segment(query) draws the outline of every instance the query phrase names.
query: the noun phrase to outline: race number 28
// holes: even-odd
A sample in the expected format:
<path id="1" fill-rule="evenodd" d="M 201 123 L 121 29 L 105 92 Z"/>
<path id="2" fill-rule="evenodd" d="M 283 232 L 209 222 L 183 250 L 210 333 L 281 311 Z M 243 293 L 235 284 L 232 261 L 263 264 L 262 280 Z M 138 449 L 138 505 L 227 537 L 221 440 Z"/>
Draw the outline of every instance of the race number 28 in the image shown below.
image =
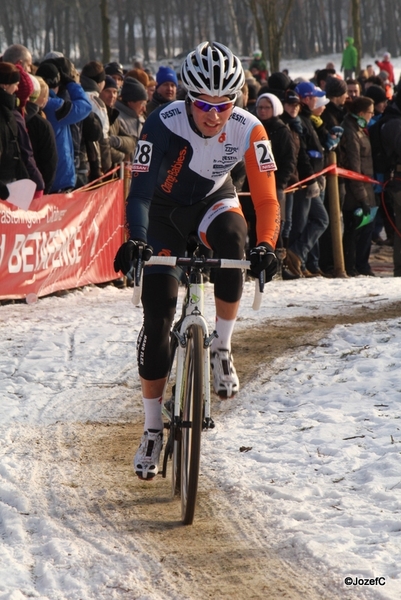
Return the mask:
<path id="1" fill-rule="evenodd" d="M 133 172 L 144 172 L 149 171 L 152 155 L 153 144 L 150 142 L 142 140 L 138 140 L 133 162 Z"/>
<path id="2" fill-rule="evenodd" d="M 260 172 L 261 171 L 273 171 L 277 169 L 275 161 L 273 154 L 270 140 L 260 140 L 254 143 L 255 152 Z"/>

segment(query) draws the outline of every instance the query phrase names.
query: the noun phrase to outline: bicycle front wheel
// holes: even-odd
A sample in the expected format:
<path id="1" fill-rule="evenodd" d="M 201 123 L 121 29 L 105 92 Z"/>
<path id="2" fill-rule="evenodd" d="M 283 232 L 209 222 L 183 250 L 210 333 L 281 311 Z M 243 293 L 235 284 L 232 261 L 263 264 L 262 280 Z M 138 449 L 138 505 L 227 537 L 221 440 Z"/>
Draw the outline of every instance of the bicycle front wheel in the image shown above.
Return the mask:
<path id="1" fill-rule="evenodd" d="M 181 448 L 181 500 L 182 520 L 184 524 L 192 524 L 194 516 L 196 503 L 198 484 L 200 461 L 201 437 L 203 418 L 203 331 L 199 325 L 192 325 L 188 330 L 183 376 L 182 395 L 182 425 Z"/>

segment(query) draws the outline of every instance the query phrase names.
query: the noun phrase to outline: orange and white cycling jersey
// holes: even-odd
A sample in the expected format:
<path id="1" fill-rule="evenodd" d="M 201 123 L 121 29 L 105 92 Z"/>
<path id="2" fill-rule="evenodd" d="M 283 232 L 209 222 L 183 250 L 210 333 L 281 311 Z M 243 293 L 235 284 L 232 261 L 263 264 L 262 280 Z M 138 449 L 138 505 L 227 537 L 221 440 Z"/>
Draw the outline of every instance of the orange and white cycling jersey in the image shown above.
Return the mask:
<path id="1" fill-rule="evenodd" d="M 258 243 L 263 241 L 275 246 L 280 229 L 280 213 L 276 195 L 274 171 L 276 167 L 265 129 L 255 116 L 235 106 L 230 117 L 218 135 L 208 138 L 201 135 L 194 126 L 184 101 L 175 101 L 150 114 L 144 125 L 141 138 L 138 142 L 132 167 L 133 173 L 131 187 L 127 201 L 127 222 L 131 238 L 146 240 L 149 208 L 153 197 L 157 196 L 159 204 L 165 200 L 166 206 L 179 205 L 193 205 L 212 195 L 218 200 L 221 189 L 221 199 L 227 198 L 227 189 L 235 194 L 230 172 L 237 163 L 244 160 L 252 199 L 256 214 L 256 228 Z"/>

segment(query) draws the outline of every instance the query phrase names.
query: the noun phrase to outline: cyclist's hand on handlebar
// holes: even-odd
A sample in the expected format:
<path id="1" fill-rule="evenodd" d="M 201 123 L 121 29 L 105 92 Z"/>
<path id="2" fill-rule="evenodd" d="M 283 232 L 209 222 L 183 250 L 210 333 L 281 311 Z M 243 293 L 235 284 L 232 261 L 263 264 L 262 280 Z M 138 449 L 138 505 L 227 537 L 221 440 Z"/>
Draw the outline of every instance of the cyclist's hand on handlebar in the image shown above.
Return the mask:
<path id="1" fill-rule="evenodd" d="M 115 272 L 121 271 L 125 276 L 133 267 L 135 268 L 139 257 L 145 262 L 149 260 L 153 253 L 152 247 L 140 240 L 129 240 L 122 244 L 116 254 L 114 261 L 114 268 Z"/>
<path id="2" fill-rule="evenodd" d="M 266 242 L 262 242 L 250 251 L 250 260 L 251 264 L 250 271 L 251 275 L 258 278 L 261 272 L 265 270 L 265 282 L 270 282 L 277 271 L 278 263 L 273 247 Z"/>

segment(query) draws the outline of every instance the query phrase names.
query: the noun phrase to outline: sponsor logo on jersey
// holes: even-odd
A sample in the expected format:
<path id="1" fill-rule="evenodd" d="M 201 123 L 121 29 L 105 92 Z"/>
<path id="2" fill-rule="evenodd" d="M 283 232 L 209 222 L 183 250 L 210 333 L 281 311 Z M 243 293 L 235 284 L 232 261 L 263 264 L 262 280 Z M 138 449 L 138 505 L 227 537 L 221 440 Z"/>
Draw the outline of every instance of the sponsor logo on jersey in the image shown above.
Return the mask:
<path id="1" fill-rule="evenodd" d="M 182 114 L 178 107 L 173 109 L 164 111 L 160 113 L 162 118 L 164 119 L 168 119 L 174 116 Z"/>
<path id="2" fill-rule="evenodd" d="M 234 110 L 229 118 L 232 119 L 244 125 L 246 124 L 246 119 L 242 114 L 236 113 Z"/>
<path id="3" fill-rule="evenodd" d="M 187 152 L 187 147 L 184 147 L 179 153 L 178 157 L 173 163 L 170 168 L 167 172 L 167 176 L 164 182 L 160 187 L 167 193 L 171 193 L 172 189 L 174 185 L 178 180 L 177 178 L 183 166 Z"/>
<path id="4" fill-rule="evenodd" d="M 238 152 L 239 148 L 237 147 L 235 147 L 230 144 L 226 144 L 225 143 L 224 150 L 227 155 L 231 155 Z"/>
<path id="5" fill-rule="evenodd" d="M 224 132 L 219 136 L 218 141 L 220 143 L 224 143 L 226 139 L 226 133 Z"/>

